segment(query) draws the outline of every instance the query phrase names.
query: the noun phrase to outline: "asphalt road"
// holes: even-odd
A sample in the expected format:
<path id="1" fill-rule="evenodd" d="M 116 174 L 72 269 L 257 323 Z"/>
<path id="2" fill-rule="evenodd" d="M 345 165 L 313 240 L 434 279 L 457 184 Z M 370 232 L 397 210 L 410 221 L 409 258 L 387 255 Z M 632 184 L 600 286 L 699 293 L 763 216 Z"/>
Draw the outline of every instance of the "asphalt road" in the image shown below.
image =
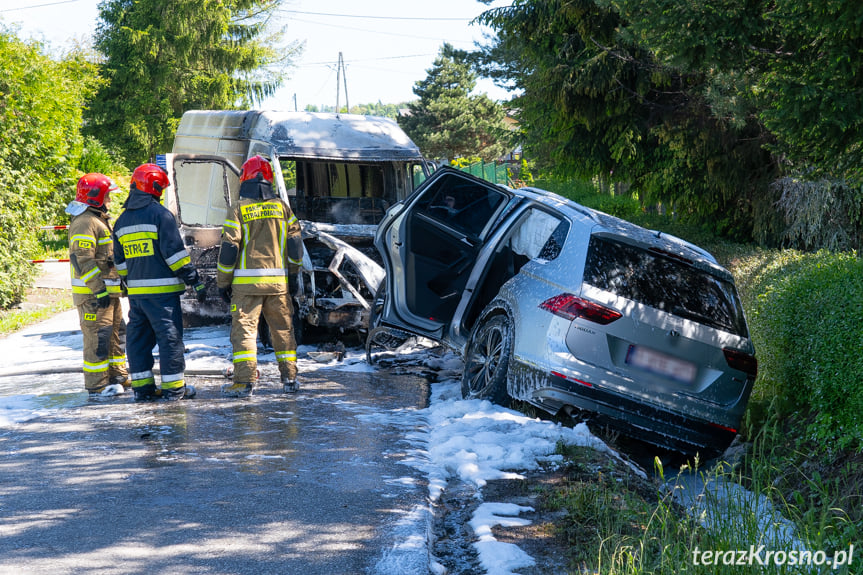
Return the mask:
<path id="1" fill-rule="evenodd" d="M 320 370 L 303 376 L 303 388 L 298 395 L 282 395 L 280 385 L 262 383 L 256 396 L 246 399 L 222 398 L 218 389 L 225 379 L 189 377 L 199 391 L 196 399 L 179 402 L 134 403 L 128 395 L 98 403 L 88 402 L 83 393 L 49 396 L 43 400 L 63 407 L 35 419 L 0 428 L 0 573 L 31 574 L 294 574 L 428 573 L 428 549 L 424 543 L 405 545 L 404 537 L 427 530 L 428 490 L 421 473 L 401 463 L 407 455 L 403 437 L 412 412 L 428 404 L 428 383 L 420 377 L 385 373 Z"/>

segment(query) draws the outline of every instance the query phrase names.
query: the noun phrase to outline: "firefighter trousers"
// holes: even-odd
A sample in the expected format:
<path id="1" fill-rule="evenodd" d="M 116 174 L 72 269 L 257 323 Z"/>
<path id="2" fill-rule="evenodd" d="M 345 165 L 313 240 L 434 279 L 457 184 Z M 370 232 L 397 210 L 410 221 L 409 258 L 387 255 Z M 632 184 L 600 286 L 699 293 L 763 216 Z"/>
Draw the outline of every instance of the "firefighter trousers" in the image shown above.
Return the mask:
<path id="1" fill-rule="evenodd" d="M 94 296 L 77 307 L 80 326 L 83 336 L 83 365 L 85 389 L 90 392 L 99 392 L 108 385 L 114 383 L 125 383 L 128 374 L 126 366 L 126 328 L 121 303 L 118 298 L 111 298 L 108 308 L 100 308 Z"/>
<path id="2" fill-rule="evenodd" d="M 255 383 L 257 367 L 257 332 L 260 315 L 263 315 L 268 325 L 281 377 L 294 381 L 297 375 L 296 352 L 296 344 L 293 327 L 293 307 L 290 294 L 255 295 L 234 294 L 231 300 L 231 313 L 232 321 L 230 338 L 233 350 L 234 383 Z"/>
<path id="3" fill-rule="evenodd" d="M 184 373 L 185 367 L 182 313 L 179 295 L 170 294 L 162 296 L 130 298 L 130 303 L 127 346 L 132 389 L 155 383 L 153 370 L 154 362 L 153 349 L 158 343 L 160 364 L 162 389 L 175 389 L 184 386 Z"/>

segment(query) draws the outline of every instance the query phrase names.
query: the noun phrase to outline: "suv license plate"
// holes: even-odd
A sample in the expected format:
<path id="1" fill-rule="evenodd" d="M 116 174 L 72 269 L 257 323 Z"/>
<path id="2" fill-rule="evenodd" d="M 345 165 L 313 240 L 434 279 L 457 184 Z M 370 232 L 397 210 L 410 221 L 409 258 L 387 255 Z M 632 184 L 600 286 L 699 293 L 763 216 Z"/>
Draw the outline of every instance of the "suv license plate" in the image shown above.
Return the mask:
<path id="1" fill-rule="evenodd" d="M 648 371 L 668 377 L 686 383 L 691 383 L 695 378 L 697 369 L 694 364 L 646 348 L 635 346 L 630 346 L 626 358 L 626 363 Z"/>

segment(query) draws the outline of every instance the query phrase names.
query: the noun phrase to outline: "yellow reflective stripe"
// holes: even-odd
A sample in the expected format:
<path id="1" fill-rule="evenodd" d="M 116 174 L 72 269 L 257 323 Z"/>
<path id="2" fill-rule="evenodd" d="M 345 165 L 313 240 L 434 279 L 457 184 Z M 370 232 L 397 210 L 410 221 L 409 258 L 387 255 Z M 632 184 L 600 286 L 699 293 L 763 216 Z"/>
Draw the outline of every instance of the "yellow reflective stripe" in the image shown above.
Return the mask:
<path id="1" fill-rule="evenodd" d="M 132 388 L 141 387 L 147 385 L 155 385 L 155 378 L 152 376 L 141 379 L 132 379 L 131 384 Z"/>
<path id="2" fill-rule="evenodd" d="M 106 289 L 108 293 L 122 293 L 122 288 L 120 285 L 116 285 L 106 284 Z"/>
<path id="3" fill-rule="evenodd" d="M 220 263 L 217 264 L 217 269 L 222 272 L 225 273 L 230 273 L 234 270 L 233 266 L 229 267 L 225 266 Z"/>
<path id="4" fill-rule="evenodd" d="M 185 285 L 181 283 L 173 285 L 161 286 L 131 287 L 126 288 L 129 295 L 156 294 L 173 293 L 185 291 Z"/>
<path id="5" fill-rule="evenodd" d="M 296 356 L 296 350 L 291 350 L 289 351 L 279 352 L 275 353 L 277 361 L 296 361 L 297 357 Z"/>
<path id="6" fill-rule="evenodd" d="M 158 240 L 158 233 L 149 231 L 141 231 L 129 233 L 119 236 L 119 240 L 122 245 L 128 242 L 145 239 L 151 239 Z"/>
<path id="7" fill-rule="evenodd" d="M 175 262 L 169 265 L 169 267 L 172 271 L 176 271 L 182 267 L 186 265 L 190 264 L 190 256 L 186 256 L 181 258 Z"/>
<path id="8" fill-rule="evenodd" d="M 287 284 L 287 280 L 284 275 L 278 276 L 267 276 L 245 277 L 239 277 L 235 275 L 232 283 L 245 285 L 256 284 Z"/>
<path id="9" fill-rule="evenodd" d="M 287 237 L 286 222 L 283 220 L 279 222 L 279 242 L 280 248 L 279 255 L 281 260 L 281 256 L 286 253 L 286 245 Z M 279 261 L 279 266 L 284 267 L 284 261 Z"/>
<path id="10" fill-rule="evenodd" d="M 97 243 L 100 245 L 105 245 L 112 244 L 112 240 L 110 236 L 107 236 L 100 238 Z"/>
<path id="11" fill-rule="evenodd" d="M 80 277 L 81 280 L 85 282 L 100 274 L 101 272 L 99 268 L 98 267 L 94 267 L 94 268 L 85 274 Z"/>
<path id="12" fill-rule="evenodd" d="M 109 362 L 107 360 L 102 362 L 97 363 L 93 363 L 85 361 L 83 363 L 83 371 L 89 373 L 95 373 L 106 372 L 109 366 Z"/>
<path id="13" fill-rule="evenodd" d="M 236 270 L 236 274 L 241 277 L 259 277 L 270 276 L 274 277 L 286 275 L 287 271 L 284 267 L 280 267 L 278 268 L 253 268 Z"/>
<path id="14" fill-rule="evenodd" d="M 223 225 L 224 228 L 231 228 L 239 230 L 240 228 L 240 223 L 236 221 L 232 220 L 226 220 Z"/>
<path id="15" fill-rule="evenodd" d="M 126 357 L 124 354 L 123 356 L 109 357 L 109 363 L 114 364 L 125 363 L 126 361 Z"/>
<path id="16" fill-rule="evenodd" d="M 289 257 L 288 259 L 290 263 L 291 263 L 302 266 L 302 260 L 295 260 Z"/>
<path id="17" fill-rule="evenodd" d="M 88 235 L 84 234 L 77 234 L 70 237 L 70 242 L 74 242 L 81 241 L 90 242 L 94 244 L 97 242 L 95 236 Z"/>
<path id="18" fill-rule="evenodd" d="M 252 361 L 256 360 L 256 351 L 241 351 L 233 353 L 233 362 L 235 363 L 248 361 Z"/>
<path id="19" fill-rule="evenodd" d="M 290 225 L 297 222 L 298 220 L 297 218 L 293 213 L 287 222 Z"/>
<path id="20" fill-rule="evenodd" d="M 72 293 L 83 294 L 92 294 L 92 292 L 88 287 L 84 286 L 73 286 L 72 289 Z"/>
<path id="21" fill-rule="evenodd" d="M 162 390 L 169 389 L 175 389 L 185 386 L 184 379 L 179 380 L 170 382 L 165 382 L 163 378 L 161 385 Z"/>

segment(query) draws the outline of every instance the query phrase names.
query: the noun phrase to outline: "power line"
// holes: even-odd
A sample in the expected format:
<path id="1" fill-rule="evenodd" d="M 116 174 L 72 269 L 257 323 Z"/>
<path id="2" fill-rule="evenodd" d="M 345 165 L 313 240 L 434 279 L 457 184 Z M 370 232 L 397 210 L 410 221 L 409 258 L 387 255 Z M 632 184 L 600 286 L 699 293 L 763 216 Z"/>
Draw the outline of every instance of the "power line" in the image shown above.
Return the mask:
<path id="1" fill-rule="evenodd" d="M 81 0 L 59 0 L 59 1 L 48 3 L 30 6 L 25 6 L 21 7 L 4 9 L 0 9 L 0 12 L 7 12 L 24 10 L 45 7 L 58 5 L 62 4 L 75 3 Z"/>
<path id="2" fill-rule="evenodd" d="M 375 16 L 365 15 L 343 14 L 309 12 L 284 9 L 279 9 L 280 12 L 297 14 L 346 18 L 369 19 L 392 20 L 401 20 L 405 21 L 409 20 L 430 21 L 465 21 L 465 18 L 428 17 L 410 17 L 388 16 Z"/>
<path id="3" fill-rule="evenodd" d="M 291 18 L 291 21 L 320 26 L 324 26 L 344 30 L 350 30 L 369 33 L 372 34 L 399 37 L 435 41 L 443 41 L 444 39 L 440 37 L 434 37 L 418 36 L 414 34 L 395 33 L 378 30 L 374 30 L 333 24 L 311 20 L 305 20 L 297 18 Z M 451 44 L 466 44 L 469 42 L 463 41 L 451 42 Z"/>
<path id="4" fill-rule="evenodd" d="M 437 54 L 426 53 L 428 54 L 418 54 L 398 56 L 392 56 L 368 58 L 353 59 L 346 62 L 351 65 L 363 62 L 389 60 L 395 60 L 413 58 L 426 58 Z M 314 66 L 334 66 L 337 64 L 337 60 L 324 61 L 295 64 L 298 68 Z"/>

